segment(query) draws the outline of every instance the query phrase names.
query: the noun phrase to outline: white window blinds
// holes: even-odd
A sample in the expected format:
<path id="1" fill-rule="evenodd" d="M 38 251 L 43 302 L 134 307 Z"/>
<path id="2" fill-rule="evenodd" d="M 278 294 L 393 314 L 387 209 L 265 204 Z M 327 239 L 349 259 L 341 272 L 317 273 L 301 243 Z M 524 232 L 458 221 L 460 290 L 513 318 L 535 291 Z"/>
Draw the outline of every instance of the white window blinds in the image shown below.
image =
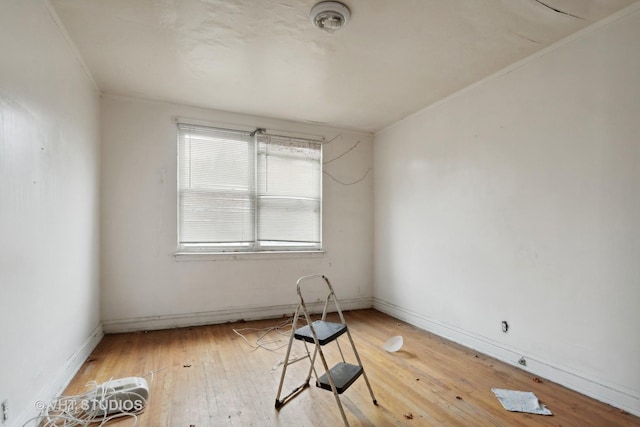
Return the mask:
<path id="1" fill-rule="evenodd" d="M 178 234 L 180 249 L 223 251 L 259 251 L 321 248 L 321 177 L 321 143 L 302 139 L 230 130 L 183 124 L 178 124 L 178 167 L 179 217 Z"/>
<path id="2" fill-rule="evenodd" d="M 266 135 L 258 135 L 258 239 L 262 245 L 304 245 L 319 246 L 321 242 L 320 236 L 321 232 L 320 220 L 321 214 L 321 165 L 320 144 L 288 138 Z"/>

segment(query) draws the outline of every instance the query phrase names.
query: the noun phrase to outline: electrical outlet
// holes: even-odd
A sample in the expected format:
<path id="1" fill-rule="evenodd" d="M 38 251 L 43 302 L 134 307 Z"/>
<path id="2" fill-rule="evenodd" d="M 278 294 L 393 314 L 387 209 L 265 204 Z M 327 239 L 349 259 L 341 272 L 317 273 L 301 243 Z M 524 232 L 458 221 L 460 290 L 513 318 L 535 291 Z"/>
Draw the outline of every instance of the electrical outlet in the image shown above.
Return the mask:
<path id="1" fill-rule="evenodd" d="M 1 404 L 0 410 L 1 408 L 0 419 L 1 419 L 3 424 L 8 420 L 9 416 L 9 407 L 8 400 L 4 400 Z"/>
<path id="2" fill-rule="evenodd" d="M 509 329 L 509 325 L 507 321 L 502 321 L 501 324 L 502 331 L 505 333 L 507 333 Z"/>

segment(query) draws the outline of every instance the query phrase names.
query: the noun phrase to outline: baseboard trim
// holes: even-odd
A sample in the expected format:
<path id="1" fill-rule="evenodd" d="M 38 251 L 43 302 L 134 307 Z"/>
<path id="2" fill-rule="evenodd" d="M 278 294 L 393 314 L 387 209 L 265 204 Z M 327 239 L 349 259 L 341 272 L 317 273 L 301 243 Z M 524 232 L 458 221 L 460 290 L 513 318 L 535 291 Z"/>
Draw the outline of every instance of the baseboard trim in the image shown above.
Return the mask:
<path id="1" fill-rule="evenodd" d="M 255 307 L 249 306 L 204 312 L 153 316 L 108 320 L 103 320 L 103 328 L 105 333 L 118 333 L 177 328 L 223 323 L 246 320 L 257 320 L 275 318 L 292 315 L 298 304 L 285 304 L 265 307 Z M 350 310 L 372 308 L 372 298 L 359 298 L 357 299 L 340 299 L 339 303 L 342 310 Z M 323 305 L 319 303 L 306 303 L 307 307 L 313 312 L 321 312 Z"/>
<path id="2" fill-rule="evenodd" d="M 100 323 L 94 329 L 88 337 L 83 342 L 76 351 L 72 354 L 58 371 L 54 378 L 38 393 L 34 400 L 34 405 L 26 409 L 14 419 L 13 423 L 7 427 L 16 427 L 23 426 L 26 422 L 39 415 L 39 411 L 35 406 L 35 402 L 49 402 L 54 398 L 61 395 L 79 370 L 85 361 L 96 347 L 104 335 L 102 323 Z"/>
<path id="3" fill-rule="evenodd" d="M 581 373 L 567 367 L 563 367 L 532 354 L 527 354 L 494 341 L 482 336 L 432 320 L 419 313 L 407 309 L 377 298 L 373 298 L 373 308 L 425 330 L 448 339 L 516 367 L 564 386 L 585 395 L 624 410 L 636 416 L 640 416 L 640 397 L 633 391 L 617 385 L 608 384 L 600 379 L 594 380 Z M 527 362 L 527 367 L 521 366 L 518 361 L 523 356 Z"/>

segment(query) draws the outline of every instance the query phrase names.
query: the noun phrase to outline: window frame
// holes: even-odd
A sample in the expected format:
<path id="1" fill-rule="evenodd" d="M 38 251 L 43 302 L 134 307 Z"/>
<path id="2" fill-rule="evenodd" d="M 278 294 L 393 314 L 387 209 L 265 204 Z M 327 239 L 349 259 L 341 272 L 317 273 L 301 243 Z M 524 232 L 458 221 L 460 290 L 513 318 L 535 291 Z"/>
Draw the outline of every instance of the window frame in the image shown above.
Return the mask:
<path id="1" fill-rule="evenodd" d="M 324 254 L 323 235 L 323 169 L 324 136 L 312 135 L 237 125 L 189 120 L 177 118 L 176 123 L 176 193 L 177 197 L 176 240 L 177 249 L 173 255 L 198 255 L 289 254 Z M 217 130 L 236 132 L 248 132 L 256 136 L 253 145 L 253 176 L 255 183 L 251 197 L 254 206 L 253 213 L 253 242 L 246 244 L 240 244 L 243 242 L 225 243 L 183 243 L 180 236 L 181 228 L 181 193 L 180 180 L 181 166 L 180 152 L 181 126 L 205 127 Z M 258 169 L 259 153 L 258 138 L 257 131 L 262 135 L 279 138 L 286 138 L 311 144 L 317 144 L 319 156 L 318 163 L 318 210 L 317 214 L 318 226 L 318 242 L 313 242 L 297 244 L 266 244 L 259 240 L 258 225 L 258 220 L 260 213 L 260 196 Z"/>

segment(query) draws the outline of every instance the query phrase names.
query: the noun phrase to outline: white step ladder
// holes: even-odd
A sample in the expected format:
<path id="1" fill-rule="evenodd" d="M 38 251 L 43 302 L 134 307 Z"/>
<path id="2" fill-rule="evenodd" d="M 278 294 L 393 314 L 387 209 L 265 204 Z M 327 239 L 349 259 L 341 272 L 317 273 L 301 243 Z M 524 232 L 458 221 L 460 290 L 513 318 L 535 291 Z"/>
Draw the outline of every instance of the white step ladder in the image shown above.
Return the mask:
<path id="1" fill-rule="evenodd" d="M 361 375 L 365 381 L 374 404 L 377 406 L 377 402 L 351 335 L 328 277 L 321 274 L 314 274 L 299 278 L 296 284 L 298 297 L 300 301 L 294 315 L 291 335 L 283 364 L 283 368 L 274 407 L 278 410 L 301 391 L 308 387 L 312 373 L 316 379 L 316 386 L 333 392 L 345 426 L 349 426 L 339 395 L 346 391 Z M 322 278 L 328 287 L 329 292 L 325 300 L 321 319 L 312 322 L 301 291 L 301 283 L 314 278 Z M 285 397 L 280 398 L 288 366 L 306 358 L 310 359 L 310 367 L 305 381 Z M 336 342 L 342 361 L 329 369 L 322 347 L 332 342 Z M 358 364 L 347 363 L 339 343 L 338 338 L 346 333 Z M 289 360 L 294 339 L 300 340 L 304 343 L 306 355 L 300 358 Z M 333 301 L 341 323 L 330 322 L 326 320 L 327 313 L 330 301 Z M 315 361 L 319 353 L 325 373 L 318 378 L 315 368 Z M 298 321 L 301 314 L 305 317 L 308 325 L 298 328 Z M 307 343 L 313 344 L 315 348 L 313 354 L 310 354 Z"/>

